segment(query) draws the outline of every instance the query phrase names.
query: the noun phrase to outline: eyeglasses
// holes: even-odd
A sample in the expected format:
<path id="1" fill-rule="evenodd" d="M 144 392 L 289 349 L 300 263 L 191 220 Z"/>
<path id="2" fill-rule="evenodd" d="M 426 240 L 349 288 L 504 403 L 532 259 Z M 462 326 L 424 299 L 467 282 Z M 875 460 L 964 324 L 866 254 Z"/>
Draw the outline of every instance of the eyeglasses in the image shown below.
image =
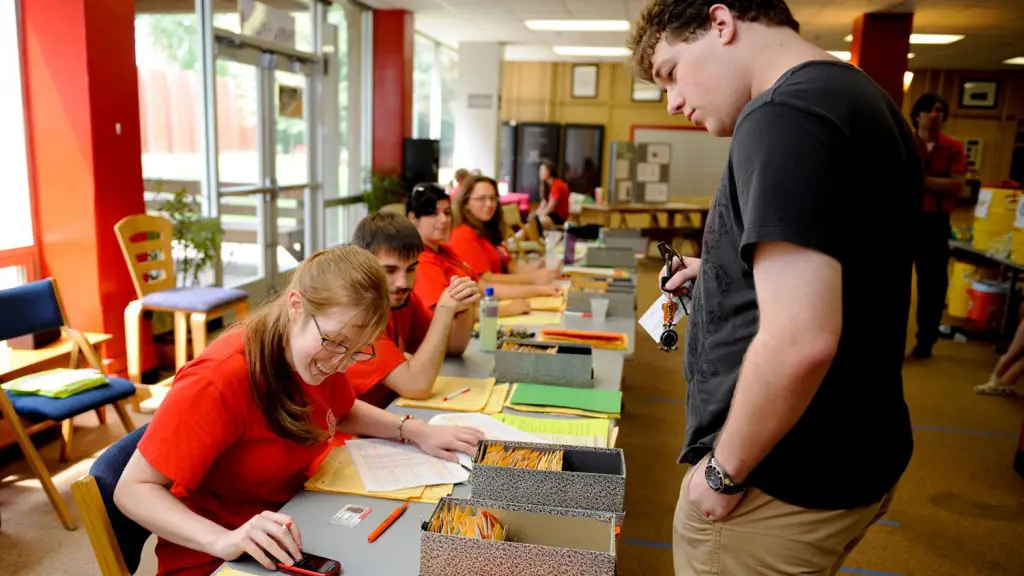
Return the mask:
<path id="1" fill-rule="evenodd" d="M 315 317 L 312 317 L 315 326 L 321 339 L 323 349 L 332 354 L 343 356 L 349 353 L 349 347 L 325 337 Z M 375 350 L 372 344 L 362 350 L 351 353 L 351 358 L 356 362 L 365 362 L 375 358 Z"/>
<path id="2" fill-rule="evenodd" d="M 481 204 L 496 203 L 498 202 L 497 196 L 493 195 L 488 195 L 484 196 L 478 196 L 469 198 L 469 201 L 472 202 Z"/>

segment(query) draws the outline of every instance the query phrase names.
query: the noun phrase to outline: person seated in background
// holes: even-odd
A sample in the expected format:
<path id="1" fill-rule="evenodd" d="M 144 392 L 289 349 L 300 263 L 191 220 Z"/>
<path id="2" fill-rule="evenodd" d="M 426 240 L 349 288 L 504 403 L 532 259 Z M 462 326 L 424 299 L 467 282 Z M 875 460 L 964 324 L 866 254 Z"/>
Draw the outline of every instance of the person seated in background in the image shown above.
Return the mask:
<path id="1" fill-rule="evenodd" d="M 1007 351 L 999 358 L 992 374 L 987 382 L 974 387 L 975 393 L 991 395 L 1017 395 L 1016 383 L 1024 374 L 1024 322 L 1021 322 Z"/>
<path id="2" fill-rule="evenodd" d="M 555 164 L 548 160 L 543 160 L 538 169 L 540 184 L 541 202 L 534 215 L 539 224 L 541 229 L 546 230 L 561 228 L 569 218 L 569 201 L 570 191 L 566 182 L 558 177 Z"/>
<path id="3" fill-rule="evenodd" d="M 458 257 L 468 264 L 486 285 L 493 287 L 498 299 L 557 295 L 561 289 L 554 283 L 555 271 L 542 268 L 544 260 L 539 260 L 534 264 L 512 262 L 503 242 L 509 231 L 505 223 L 499 205 L 496 182 L 491 178 L 483 176 L 471 176 L 464 182 L 464 193 L 454 200 L 453 216 L 455 227 L 452 231 L 448 244 Z"/>
<path id="4" fill-rule="evenodd" d="M 429 398 L 445 356 L 461 356 L 472 337 L 474 318 L 473 310 L 481 297 L 480 287 L 470 278 L 454 276 L 441 294 L 432 314 L 414 292 L 419 257 L 424 248 L 419 232 L 408 220 L 397 214 L 380 212 L 363 218 L 354 232 L 352 244 L 373 253 L 383 267 L 388 280 L 390 312 L 386 329 L 374 343 L 375 358 L 350 367 L 347 375 L 359 399 L 385 409 L 397 395 L 415 399 Z"/>
<path id="5" fill-rule="evenodd" d="M 464 168 L 458 168 L 455 172 L 452 184 L 449 189 L 449 195 L 452 199 L 456 198 L 460 190 L 465 179 L 470 176 L 470 171 Z"/>
<path id="6" fill-rule="evenodd" d="M 156 546 L 159 575 L 207 576 L 222 564 L 247 554 L 271 571 L 277 561 L 289 566 L 302 556 L 302 534 L 294 518 L 276 511 L 303 489 L 309 466 L 322 455 L 337 431 L 410 442 L 429 454 L 455 462 L 457 452 L 472 454 L 483 433 L 471 428 L 434 425 L 381 410 L 356 399 L 345 372 L 353 363 L 369 361 L 376 355 L 372 343 L 386 327 L 389 312 L 387 279 L 378 261 L 364 249 L 348 246 L 319 251 L 306 259 L 294 273 L 287 290 L 228 331 L 182 368 L 122 474 L 114 493 L 114 503 L 127 516 L 160 538 Z"/>
<path id="7" fill-rule="evenodd" d="M 424 251 L 420 254 L 417 278 L 413 291 L 427 308 L 432 309 L 437 305 L 443 292 L 449 287 L 452 277 L 467 277 L 478 283 L 482 282 L 479 275 L 446 244 L 451 231 L 451 202 L 443 188 L 436 183 L 423 183 L 415 185 L 408 197 L 406 209 L 408 218 L 416 228 L 424 244 Z M 498 314 L 505 316 L 524 314 L 530 311 L 529 301 L 521 299 L 501 301 Z"/>

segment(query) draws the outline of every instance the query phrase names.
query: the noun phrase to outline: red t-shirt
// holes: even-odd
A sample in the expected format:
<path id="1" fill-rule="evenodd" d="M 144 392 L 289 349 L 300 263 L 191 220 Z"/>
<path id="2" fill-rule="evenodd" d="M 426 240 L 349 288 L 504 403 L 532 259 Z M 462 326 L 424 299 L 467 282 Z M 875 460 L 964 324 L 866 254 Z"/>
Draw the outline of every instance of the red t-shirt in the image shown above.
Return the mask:
<path id="1" fill-rule="evenodd" d="M 397 395 L 383 381 L 388 375 L 406 361 L 405 351 L 414 352 L 425 337 L 433 317 L 431 310 L 425 306 L 415 292 L 410 294 L 407 305 L 400 309 L 390 311 L 389 320 L 384 333 L 374 343 L 376 357 L 369 361 L 353 363 L 344 374 L 351 384 L 359 399 L 381 408 L 386 408 Z"/>
<path id="2" fill-rule="evenodd" d="M 276 511 L 302 489 L 310 465 L 321 456 L 333 438 L 336 422 L 346 418 L 356 398 L 343 374 L 333 374 L 317 387 L 301 383 L 314 423 L 328 432 L 326 441 L 307 447 L 281 438 L 273 433 L 251 392 L 244 350 L 243 330 L 232 330 L 221 336 L 178 373 L 171 390 L 156 413 L 138 447 L 148 463 L 173 481 L 171 493 L 194 512 L 228 529 L 234 530 L 264 510 Z M 209 575 L 222 563 L 221 559 L 159 539 L 157 545 L 158 575 L 170 574 L 192 576 Z"/>
<path id="3" fill-rule="evenodd" d="M 469 265 L 456 256 L 453 250 L 445 244 L 441 244 L 438 252 L 427 246 L 420 255 L 414 292 L 419 298 L 425 307 L 432 310 L 436 305 L 442 293 L 449 287 L 452 276 L 469 277 L 475 282 L 479 281 L 479 277 Z"/>
<path id="4" fill-rule="evenodd" d="M 453 230 L 449 239 L 448 245 L 455 255 L 469 265 L 476 274 L 481 276 L 485 273 L 500 274 L 504 272 L 504 264 L 502 255 L 498 248 L 491 244 L 487 239 L 468 224 L 463 224 L 458 226 Z"/>
<path id="5" fill-rule="evenodd" d="M 560 216 L 565 223 L 569 219 L 570 195 L 570 191 L 565 181 L 556 178 L 551 182 L 550 196 L 555 202 L 552 212 Z"/>
<path id="6" fill-rule="evenodd" d="M 926 142 L 920 136 L 916 136 L 917 146 L 923 162 L 925 177 L 949 178 L 965 174 L 967 170 L 966 157 L 963 145 L 955 139 L 944 134 L 940 133 L 937 141 L 929 152 Z M 923 204 L 922 208 L 924 212 L 934 212 L 941 211 L 949 214 L 955 209 L 956 203 L 955 198 L 940 199 L 926 189 L 923 195 Z"/>

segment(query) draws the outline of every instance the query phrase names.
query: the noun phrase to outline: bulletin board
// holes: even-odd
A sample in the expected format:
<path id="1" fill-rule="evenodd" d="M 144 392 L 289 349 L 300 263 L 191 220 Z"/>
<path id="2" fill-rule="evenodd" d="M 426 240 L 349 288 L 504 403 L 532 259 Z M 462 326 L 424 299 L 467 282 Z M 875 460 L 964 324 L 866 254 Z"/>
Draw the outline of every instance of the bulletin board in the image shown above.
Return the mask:
<path id="1" fill-rule="evenodd" d="M 668 200 L 680 200 L 690 197 L 709 197 L 716 194 L 726 165 L 731 144 L 731 138 L 714 137 L 702 129 L 678 127 L 652 127 L 634 126 L 632 131 L 634 144 L 651 143 L 662 143 L 670 146 L 671 159 L 668 165 Z"/>

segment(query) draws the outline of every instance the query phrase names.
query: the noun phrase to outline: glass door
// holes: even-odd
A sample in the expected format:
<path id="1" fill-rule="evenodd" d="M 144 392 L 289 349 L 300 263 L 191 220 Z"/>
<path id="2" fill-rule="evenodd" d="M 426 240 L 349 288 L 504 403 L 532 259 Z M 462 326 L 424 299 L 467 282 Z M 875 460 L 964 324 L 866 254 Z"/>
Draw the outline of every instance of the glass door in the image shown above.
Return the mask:
<path id="1" fill-rule="evenodd" d="M 313 130 L 314 112 L 318 106 L 318 88 L 323 72 L 316 54 L 239 33 L 234 26 L 213 29 L 215 88 L 217 192 L 215 206 L 223 231 L 220 268 L 223 285 L 242 288 L 257 300 L 286 284 L 288 275 L 317 243 L 313 212 L 321 187 L 317 179 L 317 145 Z M 297 45 L 305 48 L 319 38 L 308 30 L 317 28 L 309 11 L 296 13 L 296 21 L 308 24 L 296 27 Z"/>

